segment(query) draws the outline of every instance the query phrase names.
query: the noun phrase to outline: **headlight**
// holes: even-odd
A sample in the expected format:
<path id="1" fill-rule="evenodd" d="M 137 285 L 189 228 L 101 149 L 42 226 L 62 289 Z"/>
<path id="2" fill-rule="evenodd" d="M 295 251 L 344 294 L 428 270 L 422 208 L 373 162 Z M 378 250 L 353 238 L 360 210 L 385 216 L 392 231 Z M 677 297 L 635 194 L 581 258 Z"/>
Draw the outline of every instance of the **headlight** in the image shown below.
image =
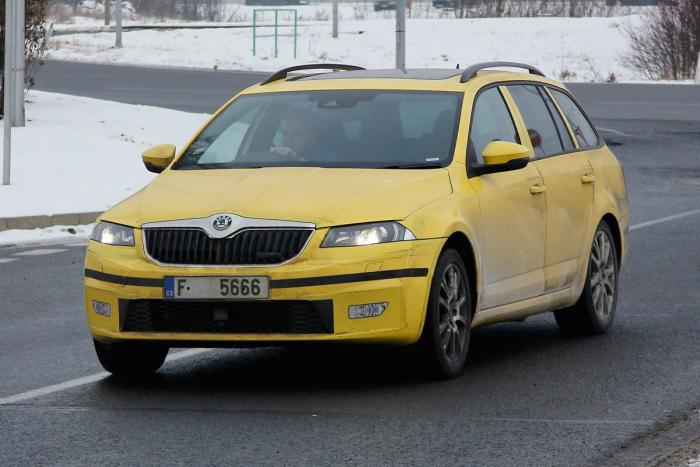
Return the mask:
<path id="1" fill-rule="evenodd" d="M 95 227 L 91 235 L 91 239 L 105 244 L 121 246 L 134 246 L 134 232 L 133 228 L 107 222 L 100 222 Z"/>
<path id="2" fill-rule="evenodd" d="M 397 222 L 379 222 L 374 223 L 351 225 L 331 228 L 326 235 L 320 247 L 338 247 L 366 245 L 416 239 L 412 232 Z"/>

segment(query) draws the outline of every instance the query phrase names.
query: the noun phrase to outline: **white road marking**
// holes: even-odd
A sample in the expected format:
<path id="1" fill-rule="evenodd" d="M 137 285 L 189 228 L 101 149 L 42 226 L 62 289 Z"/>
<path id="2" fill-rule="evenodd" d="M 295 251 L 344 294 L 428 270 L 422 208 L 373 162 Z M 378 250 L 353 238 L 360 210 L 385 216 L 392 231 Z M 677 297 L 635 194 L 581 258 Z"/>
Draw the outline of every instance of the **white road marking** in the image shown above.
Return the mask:
<path id="1" fill-rule="evenodd" d="M 639 223 L 634 225 L 630 226 L 630 231 L 663 223 L 694 215 L 700 213 L 700 209 L 694 209 L 696 210 L 687 211 L 657 219 Z"/>
<path id="2" fill-rule="evenodd" d="M 110 374 L 106 372 L 101 372 L 95 374 L 40 388 L 22 393 L 9 396 L 4 398 L 0 398 L 0 406 L 21 402 L 51 394 L 94 383 L 103 379 Z M 696 209 L 657 219 L 632 225 L 629 230 L 633 230 L 667 222 L 700 213 L 700 209 Z M 186 358 L 210 351 L 212 349 L 190 349 L 167 356 L 166 362 L 171 362 Z"/>
<path id="3" fill-rule="evenodd" d="M 634 136 L 618 130 L 601 127 L 598 126 L 597 129 L 601 131 L 610 133 L 615 134 L 621 136 Z"/>
<path id="4" fill-rule="evenodd" d="M 13 254 L 16 256 L 36 256 L 53 254 L 68 251 L 65 249 L 37 249 L 35 250 L 30 250 L 17 253 Z"/>
<path id="5" fill-rule="evenodd" d="M 652 139 L 652 138 L 644 136 L 631 134 L 621 131 L 613 129 L 601 127 L 595 127 L 599 130 L 603 132 L 610 133 L 618 136 L 622 136 L 631 138 L 644 139 L 648 140 Z"/>
<path id="6" fill-rule="evenodd" d="M 17 260 L 17 258 L 0 258 L 0 264 L 2 264 L 12 262 Z"/>
<path id="7" fill-rule="evenodd" d="M 108 372 L 101 372 L 83 377 L 21 393 L 2 398 L 0 398 L 0 406 L 21 402 L 55 393 L 90 384 L 100 381 L 110 375 Z M 166 359 L 166 363 L 194 356 L 212 350 L 210 349 L 190 349 L 169 355 Z"/>

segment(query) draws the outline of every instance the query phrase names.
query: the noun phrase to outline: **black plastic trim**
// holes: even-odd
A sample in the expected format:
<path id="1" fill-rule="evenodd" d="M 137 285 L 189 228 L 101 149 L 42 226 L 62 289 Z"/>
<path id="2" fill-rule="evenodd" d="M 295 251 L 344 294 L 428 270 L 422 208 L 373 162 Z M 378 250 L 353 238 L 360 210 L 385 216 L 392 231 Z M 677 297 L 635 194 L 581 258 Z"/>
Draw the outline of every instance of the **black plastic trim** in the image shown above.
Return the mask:
<path id="1" fill-rule="evenodd" d="M 160 167 L 151 163 L 144 161 L 144 165 L 146 169 L 150 172 L 159 174 L 163 172 L 167 167 Z"/>
<path id="2" fill-rule="evenodd" d="M 409 277 L 424 277 L 428 275 L 428 268 L 409 268 L 404 269 L 349 274 L 292 279 L 279 279 L 270 281 L 270 288 L 275 289 L 338 284 L 379 280 Z M 115 275 L 87 269 L 85 271 L 85 277 L 91 278 L 102 281 L 124 285 L 152 287 L 163 287 L 163 279 L 141 278 Z"/>
<path id="3" fill-rule="evenodd" d="M 522 169 L 528 165 L 530 158 L 525 156 L 524 158 L 514 159 L 502 164 L 486 165 L 481 165 L 473 166 L 472 170 L 475 176 L 477 176 L 494 173 L 504 172 Z"/>
<path id="4" fill-rule="evenodd" d="M 323 300 L 313 300 L 309 302 L 317 313 L 322 323 L 328 334 L 334 334 L 334 304 L 332 299 L 325 299 Z M 137 331 L 124 331 L 129 303 L 134 300 L 124 299 L 119 299 L 119 328 L 120 332 L 139 332 Z M 284 332 L 274 333 L 272 334 L 291 334 Z M 211 347 L 211 345 L 204 345 L 204 347 Z M 239 334 L 246 334 L 244 331 Z M 270 302 L 272 300 L 266 300 L 266 302 Z M 154 333 L 159 331 L 150 331 Z M 229 333 L 221 333 L 224 334 L 231 334 Z M 308 333 L 311 334 L 318 334 L 316 333 Z"/>
<path id="5" fill-rule="evenodd" d="M 85 269 L 85 277 L 107 282 L 114 283 L 121 285 L 152 287 L 163 287 L 163 279 L 133 277 L 116 275 L 97 271 L 89 269 Z"/>
<path id="6" fill-rule="evenodd" d="M 272 347 L 302 347 L 307 348 L 312 345 L 320 348 L 331 345 L 337 345 L 332 338 L 333 334 L 312 334 L 316 336 L 330 337 L 326 340 L 311 341 L 304 338 L 308 334 L 291 334 L 294 340 L 274 340 L 274 337 L 260 340 L 222 340 L 218 339 L 214 340 L 174 339 L 155 339 L 150 337 L 146 339 L 140 339 L 128 337 L 124 338 L 101 338 L 95 339 L 101 342 L 132 343 L 147 346 L 166 346 L 170 348 L 249 348 Z M 278 334 L 281 336 L 290 336 L 290 334 Z"/>
<path id="7" fill-rule="evenodd" d="M 381 271 L 339 275 L 292 279 L 279 279 L 270 281 L 270 288 L 287 288 L 324 285 L 330 285 L 346 283 L 370 281 L 409 277 L 423 277 L 428 275 L 428 268 L 412 268 L 406 269 Z"/>

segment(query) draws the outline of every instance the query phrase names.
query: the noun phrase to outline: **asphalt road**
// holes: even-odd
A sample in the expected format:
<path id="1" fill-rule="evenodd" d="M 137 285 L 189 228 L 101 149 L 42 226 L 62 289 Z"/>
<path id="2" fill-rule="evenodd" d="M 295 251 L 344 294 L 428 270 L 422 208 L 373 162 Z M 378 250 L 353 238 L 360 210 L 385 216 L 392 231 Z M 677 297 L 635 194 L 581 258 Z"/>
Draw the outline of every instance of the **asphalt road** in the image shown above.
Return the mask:
<path id="1" fill-rule="evenodd" d="M 628 260 L 623 269 L 616 323 L 606 336 L 568 339 L 557 331 L 552 315 L 535 316 L 522 323 L 500 324 L 476 330 L 465 375 L 447 382 L 426 382 L 414 377 L 410 362 L 401 350 L 351 347 L 236 350 L 213 350 L 167 363 L 155 379 L 124 384 L 109 377 L 20 402 L 2 404 L 6 397 L 100 372 L 85 324 L 82 296 L 83 247 L 72 242 L 0 248 L 0 465 L 69 464 L 410 465 L 578 465 L 623 463 L 625 449 L 635 437 L 661 429 L 665 423 L 700 406 L 700 245 L 700 213 L 656 223 L 647 222 L 700 208 L 700 88 L 684 86 L 573 85 L 625 168 L 633 227 Z M 210 111 L 252 78 L 250 74 L 78 66 L 71 81 L 70 65 L 50 63 L 39 77 L 40 88 L 123 101 L 163 105 L 187 110 Z"/>
<path id="2" fill-rule="evenodd" d="M 269 73 L 182 69 L 131 67 L 85 64 L 56 61 L 46 61 L 36 78 L 38 90 L 57 92 L 135 104 L 158 106 L 193 112 L 205 112 L 212 113 L 237 92 L 246 87 L 263 80 Z"/>

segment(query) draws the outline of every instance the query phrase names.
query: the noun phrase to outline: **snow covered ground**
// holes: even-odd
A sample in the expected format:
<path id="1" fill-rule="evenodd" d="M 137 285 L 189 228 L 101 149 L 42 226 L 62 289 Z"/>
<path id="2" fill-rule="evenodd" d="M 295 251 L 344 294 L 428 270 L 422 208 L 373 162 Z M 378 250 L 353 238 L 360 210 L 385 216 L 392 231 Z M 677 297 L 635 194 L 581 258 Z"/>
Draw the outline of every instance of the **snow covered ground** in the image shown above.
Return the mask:
<path id="1" fill-rule="evenodd" d="M 35 243 L 42 243 L 58 241 L 62 241 L 66 239 L 86 240 L 90 237 L 94 224 L 70 226 L 55 226 L 41 229 L 21 230 L 10 230 L 0 231 L 0 247 L 12 245 Z M 0 264 L 7 261 L 7 259 L 0 258 Z"/>
<path id="2" fill-rule="evenodd" d="M 204 122 L 208 116 L 145 106 L 138 106 L 31 90 L 26 108 L 27 120 L 26 127 L 12 129 L 12 183 L 8 186 L 0 186 L 0 218 L 7 217 L 103 211 L 143 187 L 154 175 L 144 168 L 140 155 L 147 147 L 162 143 L 172 143 L 181 148 Z"/>
<path id="3" fill-rule="evenodd" d="M 280 37 L 279 56 L 274 58 L 272 38 L 259 38 L 257 54 L 252 53 L 252 29 L 181 29 L 165 31 L 143 30 L 124 33 L 124 49 L 114 49 L 114 33 L 75 34 L 56 36 L 50 41 L 50 58 L 90 62 L 270 71 L 298 63 L 341 62 L 376 68 L 393 68 L 395 61 L 395 24 L 392 12 L 369 13 L 357 12 L 346 5 L 341 9 L 340 38 L 332 39 L 328 12 L 319 6 L 300 7 L 304 21 L 299 28 L 297 59 L 293 55 L 293 41 L 291 37 Z M 541 17 L 537 18 L 497 18 L 473 19 L 435 18 L 427 14 L 420 18 L 413 17 L 407 20 L 407 66 L 412 67 L 451 67 L 489 60 L 510 60 L 527 62 L 539 67 L 550 76 L 575 81 L 606 81 L 613 73 L 618 81 L 631 81 L 644 79 L 640 73 L 625 66 L 623 57 L 629 51 L 624 29 L 639 23 L 639 15 L 608 17 L 578 18 Z M 237 18 L 251 19 L 249 12 L 241 12 Z M 288 17 L 280 15 L 280 23 L 288 24 Z M 263 22 L 269 24 L 273 17 L 268 13 Z M 285 28 L 284 33 L 291 33 L 290 28 Z"/>

